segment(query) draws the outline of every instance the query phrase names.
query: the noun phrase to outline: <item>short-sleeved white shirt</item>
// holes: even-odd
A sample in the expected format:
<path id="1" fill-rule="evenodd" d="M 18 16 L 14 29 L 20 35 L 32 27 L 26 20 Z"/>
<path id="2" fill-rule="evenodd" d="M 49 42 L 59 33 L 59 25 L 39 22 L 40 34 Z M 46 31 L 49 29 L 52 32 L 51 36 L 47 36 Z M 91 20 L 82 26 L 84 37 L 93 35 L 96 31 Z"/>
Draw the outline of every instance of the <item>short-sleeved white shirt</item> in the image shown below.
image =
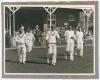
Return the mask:
<path id="1" fill-rule="evenodd" d="M 77 31 L 76 34 L 76 39 L 82 39 L 83 37 L 83 32 L 81 31 Z"/>
<path id="2" fill-rule="evenodd" d="M 32 40 L 30 41 L 35 40 L 35 38 L 33 34 L 31 33 L 26 33 L 26 39 L 28 40 Z"/>
<path id="3" fill-rule="evenodd" d="M 74 31 L 73 30 L 69 31 L 71 30 L 67 30 L 67 32 L 66 30 L 64 35 L 67 39 L 71 39 L 71 37 L 74 37 Z"/>
<path id="4" fill-rule="evenodd" d="M 64 36 L 68 38 L 69 36 L 69 30 L 66 30 Z"/>
<path id="5" fill-rule="evenodd" d="M 46 36 L 46 40 L 48 40 L 48 43 L 56 43 L 56 38 L 60 38 L 60 37 L 57 31 L 55 30 L 53 31 L 48 31 Z"/>

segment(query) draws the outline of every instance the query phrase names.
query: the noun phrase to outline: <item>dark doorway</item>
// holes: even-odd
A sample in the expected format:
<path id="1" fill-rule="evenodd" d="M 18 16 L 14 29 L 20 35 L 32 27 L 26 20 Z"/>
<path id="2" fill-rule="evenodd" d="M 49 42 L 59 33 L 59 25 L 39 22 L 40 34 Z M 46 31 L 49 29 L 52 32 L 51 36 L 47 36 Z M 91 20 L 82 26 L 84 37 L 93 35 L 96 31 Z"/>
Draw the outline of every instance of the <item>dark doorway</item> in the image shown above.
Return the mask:
<path id="1" fill-rule="evenodd" d="M 46 13 L 46 11 L 41 7 L 34 7 L 36 8 L 32 7 L 21 7 L 16 13 L 16 30 L 18 30 L 20 28 L 21 24 L 24 25 L 25 29 L 27 29 L 29 27 L 33 29 L 34 29 L 36 25 L 39 25 L 40 29 L 43 30 L 44 20 L 44 16 Z"/>

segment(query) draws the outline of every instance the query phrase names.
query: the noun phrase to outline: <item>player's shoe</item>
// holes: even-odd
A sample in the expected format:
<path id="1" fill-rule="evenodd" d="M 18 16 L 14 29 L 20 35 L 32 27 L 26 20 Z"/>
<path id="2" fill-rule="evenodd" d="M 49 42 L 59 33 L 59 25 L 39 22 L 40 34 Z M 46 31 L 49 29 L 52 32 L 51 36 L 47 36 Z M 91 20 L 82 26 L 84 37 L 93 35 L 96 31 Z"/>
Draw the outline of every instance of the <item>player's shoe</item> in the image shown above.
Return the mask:
<path id="1" fill-rule="evenodd" d="M 83 56 L 84 55 L 80 55 L 81 59 Z"/>
<path id="2" fill-rule="evenodd" d="M 70 59 L 70 61 L 75 61 L 72 59 Z"/>
<path id="3" fill-rule="evenodd" d="M 70 61 L 74 61 L 75 60 L 70 58 Z"/>
<path id="4" fill-rule="evenodd" d="M 57 64 L 53 63 L 51 64 L 54 66 Z"/>
<path id="5" fill-rule="evenodd" d="M 23 61 L 23 64 L 25 64 L 25 61 Z"/>
<path id="6" fill-rule="evenodd" d="M 73 61 L 74 61 L 74 57 L 70 56 L 70 60 Z"/>

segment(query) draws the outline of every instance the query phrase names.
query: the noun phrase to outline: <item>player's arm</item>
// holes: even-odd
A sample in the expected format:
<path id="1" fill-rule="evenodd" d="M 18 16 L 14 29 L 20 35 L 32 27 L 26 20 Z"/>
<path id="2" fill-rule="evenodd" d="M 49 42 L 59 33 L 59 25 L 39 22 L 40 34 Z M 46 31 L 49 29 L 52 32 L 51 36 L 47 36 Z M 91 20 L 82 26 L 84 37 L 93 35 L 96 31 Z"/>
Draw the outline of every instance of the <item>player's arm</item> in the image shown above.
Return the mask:
<path id="1" fill-rule="evenodd" d="M 46 39 L 46 44 L 47 48 L 49 48 L 48 43 L 49 45 L 48 39 Z"/>
<path id="2" fill-rule="evenodd" d="M 32 33 L 32 37 L 33 43 L 35 40 L 35 38 L 33 34 Z"/>
<path id="3" fill-rule="evenodd" d="M 64 36 L 64 40 L 66 43 L 67 45 L 67 36 Z"/>
<path id="4" fill-rule="evenodd" d="M 48 43 L 49 37 L 49 33 L 48 31 L 45 38 L 46 42 L 47 48 L 49 48 L 48 44 L 49 42 Z"/>
<path id="5" fill-rule="evenodd" d="M 84 42 L 84 33 L 82 31 L 82 39 Z"/>
<path id="6" fill-rule="evenodd" d="M 74 33 L 74 37 L 75 45 L 77 44 L 77 33 L 78 32 Z"/>
<path id="7" fill-rule="evenodd" d="M 25 45 L 27 48 L 27 36 L 28 35 L 24 34 Z"/>
<path id="8" fill-rule="evenodd" d="M 58 32 L 56 30 L 56 36 L 59 40 L 60 38 L 60 36 Z"/>
<path id="9" fill-rule="evenodd" d="M 74 38 L 76 44 L 77 37 L 77 33 L 78 32 L 74 33 Z"/>
<path id="10" fill-rule="evenodd" d="M 58 43 L 60 44 L 61 39 L 59 34 L 60 33 L 56 32 L 57 40 L 58 38 Z"/>
<path id="11" fill-rule="evenodd" d="M 18 36 L 16 36 L 15 39 L 15 41 L 17 45 L 21 44 L 18 38 Z"/>
<path id="12" fill-rule="evenodd" d="M 66 30 L 64 34 L 64 39 L 66 43 L 67 44 L 66 40 L 67 42 L 67 35 Z"/>

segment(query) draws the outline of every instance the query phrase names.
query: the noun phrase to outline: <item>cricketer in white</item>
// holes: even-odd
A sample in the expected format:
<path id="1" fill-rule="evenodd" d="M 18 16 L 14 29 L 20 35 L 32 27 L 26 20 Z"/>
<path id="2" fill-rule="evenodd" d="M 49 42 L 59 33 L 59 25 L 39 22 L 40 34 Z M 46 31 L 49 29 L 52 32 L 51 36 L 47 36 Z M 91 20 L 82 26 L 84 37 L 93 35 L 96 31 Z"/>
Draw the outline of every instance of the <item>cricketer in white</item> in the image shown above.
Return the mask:
<path id="1" fill-rule="evenodd" d="M 22 26 L 20 30 L 18 35 L 15 37 L 17 38 L 15 38 L 18 50 L 19 62 L 20 63 L 21 63 L 25 64 L 26 58 L 26 42 L 27 44 L 26 36 L 24 32 L 24 27 Z"/>
<path id="2" fill-rule="evenodd" d="M 74 59 L 74 40 L 75 38 L 74 31 L 73 31 L 71 26 L 69 26 L 69 29 L 65 31 L 65 35 L 64 33 L 66 44 L 66 50 L 65 59 L 69 58 L 67 57 L 69 52 L 70 56 L 70 60 L 73 61 Z"/>
<path id="3" fill-rule="evenodd" d="M 76 46 L 77 52 L 79 52 L 80 56 L 83 57 L 83 33 L 81 29 L 81 27 L 79 27 L 78 31 L 76 33 L 76 38 L 77 48 Z M 76 51 L 75 54 L 76 55 L 77 55 Z"/>
<path id="4" fill-rule="evenodd" d="M 30 29 L 29 28 L 26 34 L 27 44 L 26 42 L 27 53 L 31 53 L 34 41 L 35 41 L 35 38 Z"/>
<path id="5" fill-rule="evenodd" d="M 60 39 L 60 37 L 57 31 L 56 31 L 54 26 L 51 26 L 51 30 L 48 31 L 46 37 L 47 42 L 48 50 L 47 63 L 50 63 L 50 59 L 52 56 L 52 63 L 51 61 L 52 65 L 55 65 L 56 64 L 57 52 L 57 38 Z"/>

